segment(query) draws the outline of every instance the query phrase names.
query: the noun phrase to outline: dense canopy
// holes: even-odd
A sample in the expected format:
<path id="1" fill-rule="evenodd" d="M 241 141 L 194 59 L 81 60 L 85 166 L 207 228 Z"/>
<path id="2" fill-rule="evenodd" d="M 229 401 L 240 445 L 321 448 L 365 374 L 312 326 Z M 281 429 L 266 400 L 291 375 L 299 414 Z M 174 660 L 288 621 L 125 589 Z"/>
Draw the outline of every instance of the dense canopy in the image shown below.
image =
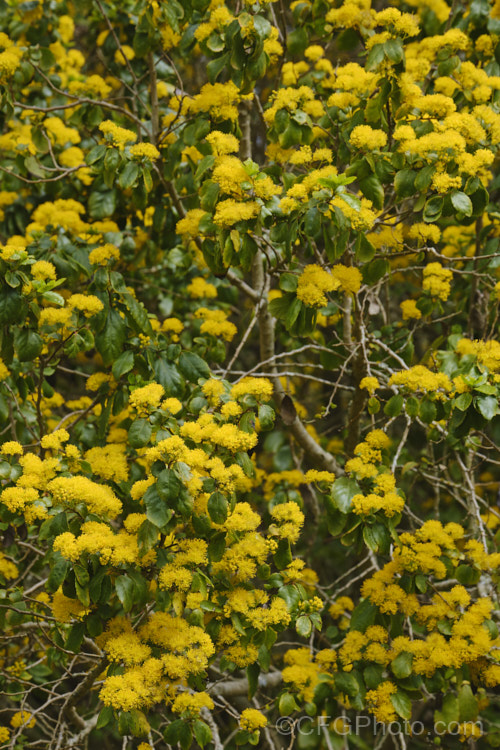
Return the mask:
<path id="1" fill-rule="evenodd" d="M 56 750 L 266 747 L 310 749 L 499 747 L 500 390 L 500 175 L 500 2 L 453 0 L 259 0 L 0 0 L 0 533 L 0 748 Z"/>

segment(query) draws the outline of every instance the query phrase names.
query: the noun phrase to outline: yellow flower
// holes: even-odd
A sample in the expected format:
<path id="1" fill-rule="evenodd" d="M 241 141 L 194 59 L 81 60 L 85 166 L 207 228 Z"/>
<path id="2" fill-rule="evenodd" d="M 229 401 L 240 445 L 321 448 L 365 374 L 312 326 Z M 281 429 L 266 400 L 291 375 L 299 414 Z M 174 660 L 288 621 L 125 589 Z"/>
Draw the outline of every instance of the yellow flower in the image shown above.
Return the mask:
<path id="1" fill-rule="evenodd" d="M 419 320 L 422 316 L 422 313 L 418 307 L 416 301 L 411 299 L 407 299 L 400 303 L 400 306 L 402 313 L 403 320 L 415 319 Z"/>
<path id="2" fill-rule="evenodd" d="M 272 398 L 273 392 L 273 385 L 267 378 L 245 377 L 236 384 L 231 387 L 231 395 L 233 399 L 237 400 L 248 395 L 255 397 L 257 400 L 267 402 Z"/>
<path id="3" fill-rule="evenodd" d="M 35 717 L 29 712 L 24 710 L 15 713 L 12 717 L 10 721 L 11 726 L 14 728 L 26 727 L 26 728 L 30 729 L 34 727 L 36 723 Z"/>
<path id="4" fill-rule="evenodd" d="M 433 297 L 437 297 L 444 301 L 448 299 L 451 289 L 451 282 L 453 275 L 451 270 L 443 268 L 439 262 L 428 263 L 424 269 L 423 274 L 423 282 L 422 287 L 424 291 L 428 291 Z"/>
<path id="5" fill-rule="evenodd" d="M 256 709 L 248 708 L 242 711 L 239 722 L 242 729 L 252 732 L 258 729 L 265 727 L 267 724 L 267 719 L 262 712 Z"/>
<path id="6" fill-rule="evenodd" d="M 315 264 L 312 264 L 305 267 L 298 281 L 297 292 L 297 298 L 307 306 L 312 307 L 324 307 L 327 303 L 327 299 L 325 293 L 337 289 L 340 285 L 340 281 L 333 278 L 332 274 Z"/>
<path id="7" fill-rule="evenodd" d="M 127 143 L 134 143 L 137 139 L 137 134 L 127 129 L 120 127 L 110 120 L 106 120 L 99 125 L 99 129 L 107 136 L 109 136 L 109 141 L 122 151 Z"/>
<path id="8" fill-rule="evenodd" d="M 59 429 L 51 434 L 43 436 L 41 440 L 41 444 L 42 448 L 55 450 L 56 451 L 61 448 L 62 443 L 69 441 L 69 433 L 63 429 Z"/>
<path id="9" fill-rule="evenodd" d="M 49 279 L 54 280 L 56 279 L 56 271 L 55 266 L 50 262 L 41 260 L 36 262 L 35 262 L 31 268 L 31 275 L 36 279 L 41 280 L 45 280 Z"/>
<path id="10" fill-rule="evenodd" d="M 350 135 L 350 143 L 357 148 L 372 150 L 378 150 L 387 145 L 387 136 L 385 132 L 381 130 L 374 129 L 367 125 L 357 125 L 352 131 Z"/>
<path id="11" fill-rule="evenodd" d="M 119 248 L 109 243 L 106 244 L 91 251 L 89 255 L 89 263 L 92 265 L 107 265 L 109 260 L 119 260 L 120 256 Z"/>
<path id="12" fill-rule="evenodd" d="M 152 161 L 154 161 L 160 157 L 160 153 L 157 148 L 153 145 L 149 143 L 141 143 L 130 146 L 130 153 L 133 158 L 146 158 Z"/>
<path id="13" fill-rule="evenodd" d="M 195 277 L 187 287 L 187 290 L 192 299 L 211 298 L 217 298 L 217 290 L 215 286 L 205 281 L 205 279 L 201 277 Z"/>
<path id="14" fill-rule="evenodd" d="M 10 730 L 6 727 L 4 726 L 0 726 L 0 744 L 2 744 L 6 743 L 9 739 L 10 735 Z"/>
<path id="15" fill-rule="evenodd" d="M 371 396 L 380 386 L 377 378 L 372 376 L 366 376 L 360 381 L 359 386 L 360 389 L 364 389 L 368 391 Z"/>
<path id="16" fill-rule="evenodd" d="M 0 452 L 4 455 L 14 455 L 23 453 L 23 447 L 19 442 L 15 441 L 7 441 L 0 446 Z"/>
<path id="17" fill-rule="evenodd" d="M 150 411 L 159 407 L 162 398 L 164 394 L 164 387 L 156 383 L 151 383 L 151 384 L 135 389 L 130 396 L 129 403 L 131 407 L 137 409 L 140 413 Z"/>
<path id="18" fill-rule="evenodd" d="M 208 134 L 205 139 L 210 145 L 214 154 L 218 156 L 222 156 L 239 151 L 239 143 L 235 135 L 223 133 L 216 130 Z"/>

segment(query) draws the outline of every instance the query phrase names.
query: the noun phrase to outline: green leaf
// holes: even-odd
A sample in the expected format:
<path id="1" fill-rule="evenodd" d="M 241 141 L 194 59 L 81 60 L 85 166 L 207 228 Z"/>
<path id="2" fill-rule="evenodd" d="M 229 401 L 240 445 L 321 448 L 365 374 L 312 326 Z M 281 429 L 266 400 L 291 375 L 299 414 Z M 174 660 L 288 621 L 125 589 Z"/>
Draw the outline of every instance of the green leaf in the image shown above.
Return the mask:
<path id="1" fill-rule="evenodd" d="M 183 719 L 178 719 L 178 720 L 171 722 L 168 726 L 165 732 L 164 737 L 165 741 L 171 745 L 175 745 L 180 739 L 182 729 L 185 723 Z"/>
<path id="2" fill-rule="evenodd" d="M 397 172 L 394 179 L 394 183 L 396 194 L 399 198 L 411 197 L 415 192 L 415 185 L 416 171 L 409 169 L 404 169 Z"/>
<path id="3" fill-rule="evenodd" d="M 96 729 L 99 729 L 107 726 L 113 717 L 113 710 L 112 706 L 104 706 L 100 712 L 97 720 Z"/>
<path id="4" fill-rule="evenodd" d="M 412 708 L 412 704 L 410 699 L 407 694 L 400 691 L 390 696 L 391 702 L 397 714 L 404 719 L 411 719 Z"/>
<path id="5" fill-rule="evenodd" d="M 210 562 L 216 562 L 220 561 L 224 554 L 226 547 L 226 536 L 225 532 L 219 532 L 213 536 L 209 543 L 208 548 L 208 555 Z"/>
<path id="6" fill-rule="evenodd" d="M 150 550 L 155 544 L 158 538 L 158 527 L 147 519 L 141 524 L 137 535 L 139 547 L 142 554 Z"/>
<path id="7" fill-rule="evenodd" d="M 334 675 L 335 686 L 338 692 L 340 692 L 348 696 L 355 696 L 359 691 L 359 685 L 355 676 L 352 673 L 340 672 Z"/>
<path id="8" fill-rule="evenodd" d="M 465 192 L 458 191 L 451 194 L 451 201 L 453 206 L 457 212 L 466 216 L 471 216 L 473 211 L 473 205 L 471 200 Z"/>
<path id="9" fill-rule="evenodd" d="M 43 341 L 40 335 L 34 331 L 25 329 L 16 331 L 14 338 L 14 345 L 17 352 L 18 358 L 21 361 L 30 361 L 36 358 L 40 353 L 43 347 Z"/>
<path id="10" fill-rule="evenodd" d="M 365 542 L 370 549 L 377 553 L 384 554 L 388 551 L 391 539 L 389 532 L 384 524 L 378 523 L 371 526 L 365 525 L 363 529 L 363 537 Z"/>
<path id="11" fill-rule="evenodd" d="M 384 43 L 384 50 L 386 55 L 392 62 L 396 64 L 401 62 L 404 58 L 404 54 L 402 42 L 399 38 L 397 39 L 390 39 Z"/>
<path id="12" fill-rule="evenodd" d="M 148 420 L 142 418 L 134 421 L 131 425 L 128 432 L 128 441 L 131 446 L 135 448 L 140 448 L 146 446 L 150 439 L 152 434 L 152 427 Z"/>
<path id="13" fill-rule="evenodd" d="M 423 218 L 425 222 L 431 223 L 439 219 L 441 216 L 444 204 L 444 199 L 440 196 L 434 196 L 427 201 L 424 207 L 423 214 Z"/>
<path id="14" fill-rule="evenodd" d="M 287 716 L 291 715 L 294 711 L 299 710 L 299 706 L 297 703 L 293 694 L 285 692 L 280 696 L 278 706 L 279 712 L 281 716 Z"/>
<path id="15" fill-rule="evenodd" d="M 498 399 L 494 396 L 482 396 L 475 398 L 475 408 L 486 420 L 490 421 L 498 412 Z"/>
<path id="16" fill-rule="evenodd" d="M 310 618 L 304 615 L 297 618 L 296 625 L 296 631 L 301 637 L 308 638 L 312 631 L 312 624 Z"/>
<path id="17" fill-rule="evenodd" d="M 9 287 L 4 287 L 0 292 L 0 326 L 6 325 L 10 326 L 24 321 L 27 310 L 27 303 L 25 298 L 17 291 Z"/>
<path id="18" fill-rule="evenodd" d="M 211 518 L 214 523 L 221 524 L 227 520 L 228 510 L 228 505 L 226 497 L 221 492 L 214 492 L 210 497 L 207 504 L 208 511 Z"/>
<path id="19" fill-rule="evenodd" d="M 127 189 L 133 187 L 136 183 L 138 179 L 140 174 L 140 170 L 139 165 L 134 161 L 132 161 L 127 163 L 125 167 L 120 174 L 118 182 L 122 189 Z"/>
<path id="20" fill-rule="evenodd" d="M 95 219 L 102 219 L 107 218 L 113 215 L 116 209 L 116 192 L 113 190 L 103 192 L 93 192 L 90 196 L 88 203 L 89 211 L 90 216 Z"/>
<path id="21" fill-rule="evenodd" d="M 258 679 L 261 671 L 259 663 L 253 663 L 247 667 L 246 671 L 248 682 L 249 687 L 248 692 L 248 697 L 251 698 L 254 696 L 258 688 Z M 267 653 L 268 651 L 263 643 L 259 650 L 259 653 L 263 648 Z"/>
<path id="22" fill-rule="evenodd" d="M 396 394 L 389 399 L 384 408 L 384 412 L 387 416 L 392 417 L 398 416 L 401 412 L 404 402 L 403 396 L 399 394 Z"/>
<path id="23" fill-rule="evenodd" d="M 288 34 L 287 41 L 287 47 L 289 54 L 296 57 L 301 55 L 309 42 L 309 38 L 306 29 L 303 27 L 298 27 Z"/>
<path id="24" fill-rule="evenodd" d="M 164 469 L 158 476 L 156 486 L 157 491 L 162 500 L 166 501 L 168 503 L 177 500 L 183 489 L 183 485 L 172 469 Z"/>
<path id="25" fill-rule="evenodd" d="M 96 336 L 95 341 L 96 347 L 102 357 L 105 366 L 110 366 L 119 357 L 122 352 L 123 346 L 127 336 L 127 327 L 125 322 L 120 315 L 117 310 L 109 309 L 107 317 L 103 328 Z"/>
<path id="26" fill-rule="evenodd" d="M 112 369 L 113 376 L 117 381 L 124 374 L 132 370 L 134 365 L 134 355 L 131 350 L 127 350 L 120 355 L 113 364 Z"/>
<path id="27" fill-rule="evenodd" d="M 173 364 L 160 357 L 155 359 L 154 365 L 154 369 L 157 382 L 164 386 L 166 397 L 177 397 L 183 395 L 185 382 L 177 367 Z"/>
<path id="28" fill-rule="evenodd" d="M 210 370 L 206 362 L 198 355 L 190 351 L 182 351 L 179 360 L 179 369 L 189 382 L 197 383 L 200 378 L 210 378 Z"/>
<path id="29" fill-rule="evenodd" d="M 355 480 L 344 477 L 342 477 L 334 480 L 332 491 L 332 497 L 335 507 L 343 513 L 348 513 L 351 508 L 351 501 L 354 496 L 360 492 L 359 486 Z"/>
<path id="30" fill-rule="evenodd" d="M 352 613 L 350 621 L 350 630 L 354 630 L 362 632 L 365 632 L 368 627 L 374 623 L 375 617 L 378 612 L 377 607 L 371 603 L 369 599 L 363 599 L 355 608 Z"/>
<path id="31" fill-rule="evenodd" d="M 374 206 L 379 210 L 383 209 L 384 203 L 384 189 L 380 181 L 376 175 L 373 174 L 359 181 L 360 188 L 364 196 L 373 202 Z"/>
<path id="32" fill-rule="evenodd" d="M 63 583 L 69 570 L 70 566 L 69 562 L 63 558 L 59 552 L 55 552 L 53 556 L 53 562 L 47 582 L 46 586 L 47 590 L 51 593 L 55 592 Z"/>
<path id="33" fill-rule="evenodd" d="M 227 52 L 222 55 L 210 61 L 206 67 L 208 81 L 212 84 L 216 83 L 217 78 L 222 71 L 227 68 L 229 62 L 231 57 L 231 52 Z"/>
<path id="34" fill-rule="evenodd" d="M 457 567 L 455 574 L 457 579 L 462 585 L 469 586 L 476 584 L 480 578 L 480 571 L 467 564 L 462 564 Z"/>
<path id="35" fill-rule="evenodd" d="M 148 488 L 144 496 L 144 503 L 146 507 L 146 516 L 149 521 L 159 528 L 164 527 L 173 516 L 173 512 L 167 505 L 164 499 L 161 498 L 158 492 L 155 484 Z"/>
<path id="36" fill-rule="evenodd" d="M 362 268 L 363 282 L 369 285 L 375 285 L 390 269 L 388 262 L 385 258 L 380 258 L 370 262 Z"/>
<path id="37" fill-rule="evenodd" d="M 357 260 L 363 263 L 371 262 L 375 253 L 375 248 L 363 233 L 359 233 L 356 241 L 355 250 L 355 256 Z"/>
<path id="38" fill-rule="evenodd" d="M 283 273 L 280 277 L 279 282 L 279 286 L 281 290 L 292 293 L 296 292 L 298 283 L 298 278 L 295 274 L 289 273 Z"/>
<path id="39" fill-rule="evenodd" d="M 273 556 L 274 561 L 278 570 L 282 570 L 288 566 L 292 561 L 292 557 L 290 543 L 288 539 L 280 539 L 278 543 L 277 549 Z"/>
<path id="40" fill-rule="evenodd" d="M 258 417 L 261 429 L 264 431 L 273 429 L 275 417 L 275 412 L 273 408 L 266 404 L 260 404 L 258 410 Z"/>
<path id="41" fill-rule="evenodd" d="M 429 399 L 425 398 L 421 401 L 419 413 L 421 418 L 424 423 L 429 424 L 435 420 L 437 416 L 437 408 L 435 403 Z"/>
<path id="42" fill-rule="evenodd" d="M 412 672 L 413 655 L 407 652 L 401 652 L 396 658 L 392 660 L 391 665 L 392 671 L 396 678 L 401 679 L 409 677 Z"/>
<path id="43" fill-rule="evenodd" d="M 459 721 L 459 711 L 458 700 L 455 694 L 450 692 L 443 696 L 441 711 L 435 711 L 434 716 L 435 725 L 439 727 L 440 729 L 451 724 Z"/>
<path id="44" fill-rule="evenodd" d="M 409 397 L 406 401 L 405 406 L 405 410 L 409 417 L 413 418 L 417 416 L 419 412 L 420 404 L 417 398 L 413 397 Z"/>
<path id="45" fill-rule="evenodd" d="M 70 629 L 65 642 L 65 648 L 70 651 L 77 653 L 80 649 L 85 633 L 85 623 L 79 622 L 73 625 Z"/>
<path id="46" fill-rule="evenodd" d="M 132 608 L 135 602 L 135 585 L 133 580 L 127 575 L 120 575 L 115 581 L 115 590 L 125 612 L 129 612 Z"/>
<path id="47" fill-rule="evenodd" d="M 55 304 L 59 306 L 64 306 L 65 302 L 63 297 L 59 294 L 53 291 L 48 290 L 42 294 L 43 299 L 50 303 Z"/>
<path id="48" fill-rule="evenodd" d="M 466 411 L 472 402 L 472 395 L 470 392 L 466 392 L 459 395 L 454 401 L 454 406 L 461 411 Z"/>
<path id="49" fill-rule="evenodd" d="M 385 54 L 384 53 L 384 44 L 375 44 L 371 49 L 367 57 L 365 66 L 368 71 L 374 70 L 383 62 Z"/>
<path id="50" fill-rule="evenodd" d="M 195 180 L 199 180 L 202 175 L 207 171 L 213 167 L 215 163 L 215 156 L 211 155 L 204 156 L 198 164 L 195 174 Z"/>
<path id="51" fill-rule="evenodd" d="M 142 303 L 137 301 L 133 295 L 127 292 L 122 295 L 122 298 L 125 304 L 127 317 L 135 330 L 139 333 L 149 336 L 153 333 L 147 310 Z"/>
<path id="52" fill-rule="evenodd" d="M 211 741 L 212 737 L 212 733 L 210 727 L 204 722 L 199 719 L 196 719 L 193 724 L 193 730 L 194 736 L 199 746 L 203 748 L 207 743 Z"/>
<path id="53" fill-rule="evenodd" d="M 478 702 L 472 691 L 471 684 L 466 683 L 461 686 L 458 695 L 459 718 L 461 722 L 476 721 L 478 714 Z"/>
<path id="54" fill-rule="evenodd" d="M 27 171 L 35 177 L 44 178 L 48 176 L 45 168 L 40 163 L 34 155 L 31 155 L 24 159 L 24 165 Z"/>

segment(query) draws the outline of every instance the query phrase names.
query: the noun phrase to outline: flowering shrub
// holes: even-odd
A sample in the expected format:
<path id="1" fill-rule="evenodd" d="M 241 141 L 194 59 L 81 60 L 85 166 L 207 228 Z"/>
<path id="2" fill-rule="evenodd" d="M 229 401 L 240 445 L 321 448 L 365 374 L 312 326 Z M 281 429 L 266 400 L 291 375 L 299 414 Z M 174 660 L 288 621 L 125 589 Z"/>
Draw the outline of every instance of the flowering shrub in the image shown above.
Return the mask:
<path id="1" fill-rule="evenodd" d="M 368 0 L 125 0 L 121 3 L 81 0 L 0 2 L 0 93 L 2 104 L 0 187 L 0 553 L 0 746 L 7 748 L 163 748 L 280 746 L 287 716 L 286 746 L 305 749 L 367 747 L 498 746 L 500 511 L 498 507 L 500 423 L 499 258 L 500 2 L 393 0 L 390 6 Z M 349 730 L 365 712 L 378 722 L 357 732 Z M 410 730 L 417 719 L 426 733 Z"/>

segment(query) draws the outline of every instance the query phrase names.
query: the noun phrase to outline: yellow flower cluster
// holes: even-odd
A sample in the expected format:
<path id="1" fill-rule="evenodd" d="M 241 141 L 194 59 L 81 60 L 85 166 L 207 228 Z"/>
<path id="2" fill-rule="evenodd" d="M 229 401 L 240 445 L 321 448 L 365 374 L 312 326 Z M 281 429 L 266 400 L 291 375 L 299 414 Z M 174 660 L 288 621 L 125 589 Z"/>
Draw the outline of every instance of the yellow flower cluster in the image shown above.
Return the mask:
<path id="1" fill-rule="evenodd" d="M 436 374 L 423 365 L 417 365 L 408 369 L 392 374 L 389 380 L 389 386 L 401 386 L 409 391 L 422 391 L 434 393 L 447 393 L 453 390 L 453 385 L 447 374 L 439 372 Z"/>
<path id="2" fill-rule="evenodd" d="M 191 675 L 201 674 L 207 667 L 209 658 L 216 652 L 209 635 L 200 627 L 188 624 L 185 619 L 161 612 L 156 612 L 151 615 L 145 624 L 138 629 L 137 635 L 142 645 L 159 647 L 159 657 L 146 656 L 146 648 L 142 653 L 143 659 L 125 670 L 124 674 L 107 676 L 99 696 L 104 703 L 117 709 L 128 710 L 150 706 L 167 698 L 168 683 L 185 680 Z M 107 650 L 108 643 L 113 649 L 113 641 L 123 633 L 130 634 L 130 623 L 123 618 L 117 618 L 109 623 L 108 629 L 100 638 L 100 646 Z M 175 699 L 175 691 L 169 692 L 169 700 Z M 177 705 L 182 707 L 182 699 Z"/>
<path id="3" fill-rule="evenodd" d="M 89 253 L 89 263 L 92 265 L 99 265 L 106 266 L 109 261 L 115 261 L 120 259 L 120 251 L 116 246 L 110 243 L 107 243 L 102 246 L 96 248 Z"/>
<path id="4" fill-rule="evenodd" d="M 84 476 L 73 476 L 69 477 L 61 476 L 51 480 L 46 487 L 52 495 L 54 504 L 70 507 L 75 507 L 80 503 L 85 505 L 90 513 L 98 515 L 105 515 L 111 518 L 115 517 L 122 511 L 122 505 L 120 501 L 109 487 L 95 482 Z"/>
<path id="5" fill-rule="evenodd" d="M 267 719 L 262 712 L 256 709 L 249 708 L 242 711 L 239 722 L 242 729 L 252 732 L 258 729 L 265 727 L 267 724 Z"/>
<path id="6" fill-rule="evenodd" d="M 142 414 L 146 414 L 158 408 L 160 405 L 161 400 L 164 395 L 164 387 L 157 383 L 152 383 L 145 386 L 135 389 L 131 394 L 129 401 L 130 406 Z"/>
<path id="7" fill-rule="evenodd" d="M 487 368 L 490 372 L 495 373 L 500 370 L 500 342 L 493 339 L 486 341 L 463 338 L 456 344 L 456 351 L 460 356 L 471 355 L 477 357 L 477 362 Z"/>
<path id="8" fill-rule="evenodd" d="M 379 382 L 377 378 L 373 376 L 365 376 L 360 382 L 358 387 L 362 390 L 367 390 L 371 396 L 380 386 Z"/>
<path id="9" fill-rule="evenodd" d="M 377 721 L 383 723 L 389 723 L 396 720 L 397 716 L 393 705 L 390 699 L 397 691 L 396 685 L 389 681 L 383 681 L 377 688 L 366 693 L 366 702 L 370 710 L 374 715 Z"/>
<path id="10" fill-rule="evenodd" d="M 110 120 L 104 120 L 99 126 L 99 128 L 104 135 L 107 136 L 107 140 L 120 150 L 124 150 L 125 146 L 130 143 L 134 143 L 137 139 L 137 134 L 125 128 L 119 126 Z"/>
<path id="11" fill-rule="evenodd" d="M 271 511 L 271 516 L 276 523 L 272 525 L 270 530 L 282 539 L 287 539 L 292 543 L 297 542 L 304 522 L 304 515 L 302 511 L 295 502 L 290 501 L 275 506 Z"/>
<path id="12" fill-rule="evenodd" d="M 148 143 L 137 143 L 139 144 L 132 145 L 129 150 L 132 158 L 140 160 L 141 159 L 147 159 L 151 161 L 155 161 L 160 157 L 160 153 L 156 147 L 152 144 Z"/>
<path id="13" fill-rule="evenodd" d="M 448 299 L 451 291 L 451 280 L 453 275 L 451 270 L 443 268 L 441 264 L 437 262 L 431 262 L 425 267 L 423 273 L 423 282 L 422 287 L 424 291 L 428 291 L 432 297 L 436 297 L 444 301 Z"/>
<path id="14" fill-rule="evenodd" d="M 417 306 L 416 300 L 409 299 L 401 302 L 400 305 L 403 320 L 407 320 L 414 319 L 419 320 L 422 316 L 422 312 Z"/>
<path id="15" fill-rule="evenodd" d="M 246 398 L 244 396 L 252 396 L 259 401 L 266 402 L 272 398 L 273 392 L 273 385 L 267 378 L 245 377 L 243 379 L 231 387 L 230 393 L 233 399 L 237 400 Z"/>
<path id="16" fill-rule="evenodd" d="M 204 298 L 208 299 L 217 297 L 217 290 L 215 286 L 207 281 L 202 277 L 195 277 L 186 288 L 191 298 L 196 299 L 200 299 Z"/>
<path id="17" fill-rule="evenodd" d="M 382 488 L 382 494 L 386 493 L 391 493 L 395 486 L 392 476 L 384 473 L 379 476 L 379 470 L 376 465 L 382 462 L 382 450 L 387 448 L 390 444 L 390 438 L 381 430 L 377 429 L 370 432 L 366 435 L 365 441 L 357 445 L 354 451 L 355 457 L 347 461 L 345 465 L 345 470 L 349 473 L 355 473 L 360 478 L 369 478 L 373 479 L 376 477 L 377 487 Z M 382 477 L 387 477 L 387 479 L 382 480 Z"/>
<path id="18" fill-rule="evenodd" d="M 359 149 L 366 149 L 372 151 L 381 149 L 387 145 L 387 136 L 384 131 L 374 129 L 367 125 L 357 125 L 352 131 L 350 135 L 350 143 L 355 147 Z"/>
<path id="19" fill-rule="evenodd" d="M 222 228 L 226 227 L 230 227 L 241 221 L 248 221 L 257 217 L 260 211 L 260 207 L 258 203 L 254 201 L 239 201 L 229 198 L 218 203 L 216 209 L 214 217 L 214 223 Z"/>
<path id="20" fill-rule="evenodd" d="M 222 131 L 214 130 L 206 136 L 206 140 L 210 145 L 214 154 L 218 156 L 226 155 L 232 153 L 238 152 L 239 148 L 239 144 L 238 140 L 234 135 L 221 132 Z"/>
<path id="21" fill-rule="evenodd" d="M 115 482 L 127 481 L 129 476 L 126 452 L 126 446 L 122 443 L 110 443 L 104 446 L 96 446 L 86 451 L 85 455 L 85 459 L 90 465 L 93 473 L 105 480 L 111 480 Z"/>
<path id="22" fill-rule="evenodd" d="M 326 292 L 332 291 L 338 288 L 340 284 L 337 280 L 333 278 L 332 274 L 315 264 L 312 264 L 305 267 L 298 280 L 297 293 L 297 298 L 304 304 L 309 307 L 322 307 L 326 306 L 327 302 Z"/>
<path id="23" fill-rule="evenodd" d="M 202 306 L 195 311 L 195 317 L 204 319 L 200 327 L 200 332 L 211 335 L 215 337 L 219 337 L 229 342 L 233 339 L 237 332 L 236 326 L 231 322 L 227 320 L 228 316 L 224 311 L 219 309 L 215 310 L 211 310 Z"/>
<path id="24" fill-rule="evenodd" d="M 104 523 L 89 521 L 81 526 L 81 534 L 77 537 L 70 532 L 65 532 L 56 537 L 54 544 L 54 549 L 60 552 L 62 556 L 69 560 L 74 561 L 78 560 L 82 554 L 99 555 L 102 564 L 110 563 L 114 565 L 125 563 L 132 564 L 140 562 L 146 565 L 151 562 L 151 555 L 139 559 L 139 553 L 136 534 L 130 534 L 125 530 L 120 530 L 116 535 L 111 528 Z"/>

